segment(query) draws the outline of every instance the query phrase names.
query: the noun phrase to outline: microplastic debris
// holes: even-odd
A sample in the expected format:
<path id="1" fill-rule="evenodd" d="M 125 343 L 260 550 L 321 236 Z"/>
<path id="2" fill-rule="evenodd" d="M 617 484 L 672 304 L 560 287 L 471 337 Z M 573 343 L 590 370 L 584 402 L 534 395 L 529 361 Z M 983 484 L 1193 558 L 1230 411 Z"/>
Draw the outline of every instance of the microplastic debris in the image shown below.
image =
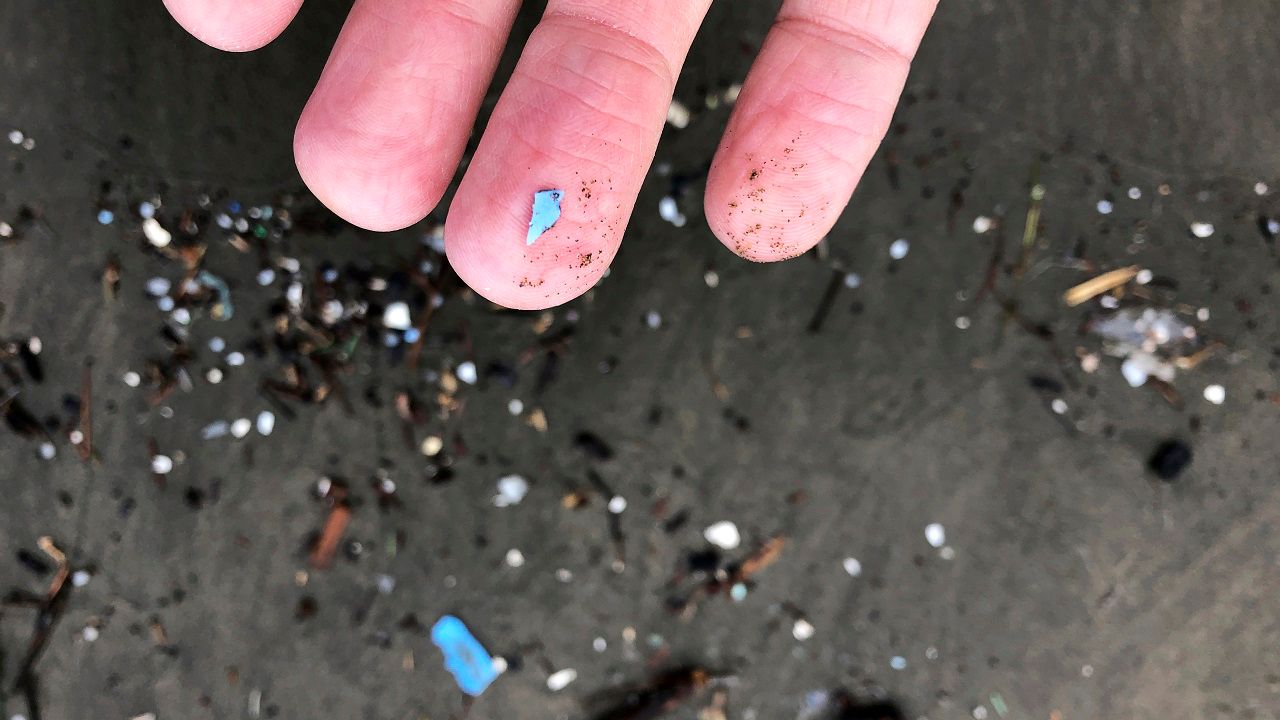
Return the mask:
<path id="1" fill-rule="evenodd" d="M 1055 414 L 1062 415 L 1068 411 L 1069 407 L 1065 400 L 1061 398 L 1054 398 L 1051 403 L 1051 409 Z"/>
<path id="2" fill-rule="evenodd" d="M 491 656 L 469 631 L 460 619 L 446 614 L 433 625 L 431 632 L 432 642 L 440 648 L 445 658 L 445 667 L 453 676 L 461 690 L 470 696 L 478 696 L 500 675 Z"/>
<path id="3" fill-rule="evenodd" d="M 954 323 L 957 329 L 966 330 L 971 327 L 971 319 L 967 316 L 956 316 Z"/>
<path id="4" fill-rule="evenodd" d="M 257 416 L 255 424 L 257 430 L 261 435 L 266 436 L 271 434 L 275 425 L 275 415 L 269 411 L 262 411 Z"/>
<path id="5" fill-rule="evenodd" d="M 1191 448 L 1185 443 L 1177 439 L 1163 441 L 1156 449 L 1148 461 L 1148 466 L 1160 479 L 1170 482 L 1177 478 L 1192 461 L 1193 454 Z"/>
<path id="6" fill-rule="evenodd" d="M 607 650 L 608 644 L 605 638 L 601 637 L 597 637 L 592 641 L 592 646 L 595 651 L 599 653 L 603 653 Z"/>
<path id="7" fill-rule="evenodd" d="M 226 361 L 228 365 L 233 367 L 242 366 L 245 362 L 245 356 L 241 353 L 237 351 L 232 351 L 226 355 Z"/>
<path id="8" fill-rule="evenodd" d="M 793 625 L 792 632 L 793 637 L 799 641 L 804 641 L 809 639 L 815 634 L 815 629 L 813 625 L 803 618 L 795 620 Z"/>
<path id="9" fill-rule="evenodd" d="M 745 583 L 739 582 L 733 584 L 730 589 L 730 597 L 735 602 L 741 602 L 745 600 L 748 594 L 748 588 Z"/>
<path id="10" fill-rule="evenodd" d="M 375 578 L 376 585 L 380 594 L 385 595 L 390 595 L 394 590 L 396 586 L 396 581 L 394 577 L 386 574 L 378 574 Z"/>
<path id="11" fill-rule="evenodd" d="M 412 326 L 410 310 L 406 302 L 397 301 L 389 304 L 384 311 L 382 321 L 384 326 L 389 329 L 402 331 L 406 330 Z"/>
<path id="12" fill-rule="evenodd" d="M 202 439 L 207 440 L 217 439 L 226 435 L 229 431 L 229 423 L 225 421 L 219 420 L 211 423 L 202 428 L 201 433 Z"/>
<path id="13" fill-rule="evenodd" d="M 523 402 L 518 399 L 511 399 L 508 404 L 508 411 L 511 415 L 518 416 L 523 412 L 524 406 Z"/>
<path id="14" fill-rule="evenodd" d="M 691 113 L 687 106 L 678 100 L 673 99 L 668 110 L 666 122 L 676 129 L 683 129 L 687 127 L 690 121 Z"/>
<path id="15" fill-rule="evenodd" d="M 905 658 L 901 656 L 893 656 L 890 660 L 890 667 L 895 670 L 902 670 L 906 668 L 907 662 Z"/>
<path id="16" fill-rule="evenodd" d="M 144 220 L 142 224 L 142 228 L 144 235 L 150 244 L 158 248 L 165 247 L 170 244 L 172 237 L 171 233 L 162 227 L 153 216 Z"/>
<path id="17" fill-rule="evenodd" d="M 997 715 L 1002 718 L 1006 717 L 1008 710 L 1007 706 L 1002 695 L 997 692 L 993 692 L 989 697 L 990 702 Z"/>
<path id="18" fill-rule="evenodd" d="M 498 479 L 498 493 L 493 500 L 494 505 L 498 507 L 506 507 L 520 503 L 527 493 L 529 488 L 528 481 L 520 475 L 509 475 Z"/>
<path id="19" fill-rule="evenodd" d="M 732 521 L 721 521 L 708 526 L 703 533 L 705 539 L 712 544 L 722 549 L 729 550 L 735 549 L 740 545 L 741 537 L 737 527 Z"/>
<path id="20" fill-rule="evenodd" d="M 565 583 L 571 582 L 573 578 L 573 573 L 569 570 L 565 568 L 556 569 L 555 575 L 558 581 Z"/>
<path id="21" fill-rule="evenodd" d="M 577 670 L 570 668 L 566 668 L 553 673 L 547 678 L 546 683 L 548 689 L 553 692 L 558 692 L 566 687 L 577 679 Z"/>
<path id="22" fill-rule="evenodd" d="M 217 320 L 229 320 L 233 315 L 233 309 L 230 289 L 226 282 L 217 276 L 205 270 L 201 270 L 197 276 L 197 280 L 200 285 L 214 290 L 217 296 L 217 303 L 213 309 L 212 315 Z"/>
<path id="23" fill-rule="evenodd" d="M 123 374 L 122 379 L 125 384 L 130 387 L 138 387 L 141 382 L 141 377 L 137 372 L 129 371 Z"/>
<path id="24" fill-rule="evenodd" d="M 1205 387 L 1203 393 L 1204 399 L 1215 405 L 1220 405 L 1224 403 L 1226 398 L 1226 390 L 1222 385 L 1216 384 L 1212 384 Z"/>
<path id="25" fill-rule="evenodd" d="M 974 720 L 986 720 L 988 717 L 988 709 L 983 705 L 979 705 L 974 707 L 971 714 Z"/>
<path id="26" fill-rule="evenodd" d="M 24 132 L 15 129 L 8 132 L 8 138 L 11 144 L 18 145 L 22 143 L 25 138 Z"/>
<path id="27" fill-rule="evenodd" d="M 248 435 L 252 427 L 251 421 L 247 418 L 240 418 L 231 423 L 230 431 L 233 437 L 237 439 L 241 439 Z"/>
<path id="28" fill-rule="evenodd" d="M 167 295 L 171 288 L 171 283 L 168 279 L 161 277 L 154 277 L 147 280 L 145 286 L 147 294 L 152 297 L 159 297 Z"/>
<path id="29" fill-rule="evenodd" d="M 190 311 L 186 308 L 176 308 L 171 315 L 171 319 L 181 325 L 189 325 L 191 321 L 191 316 Z"/>
<path id="30" fill-rule="evenodd" d="M 1154 278 L 1153 272 L 1149 269 L 1143 269 L 1138 271 L 1134 278 L 1135 282 L 1141 285 L 1149 284 Z"/>
<path id="31" fill-rule="evenodd" d="M 173 460 L 168 455 L 156 454 L 151 459 L 151 468 L 152 472 L 161 475 L 165 475 L 172 471 L 174 464 Z"/>
<path id="32" fill-rule="evenodd" d="M 1133 200 L 1141 199 L 1142 195 L 1142 190 L 1137 187 L 1130 187 L 1127 193 L 1128 197 Z"/>
<path id="33" fill-rule="evenodd" d="M 219 384 L 223 378 L 223 372 L 218 368 L 214 367 L 208 369 L 205 376 L 207 381 L 211 384 Z"/>
<path id="34" fill-rule="evenodd" d="M 45 460 L 52 460 L 56 455 L 56 448 L 51 442 L 45 441 L 40 443 L 38 450 L 40 457 Z"/>
<path id="35" fill-rule="evenodd" d="M 939 523 L 934 522 L 926 526 L 925 531 L 925 537 L 928 543 L 933 547 L 938 548 L 944 545 L 946 540 L 945 528 Z"/>
<path id="36" fill-rule="evenodd" d="M 619 514 L 625 511 L 627 507 L 627 502 L 625 498 L 621 496 L 613 496 L 609 501 L 607 506 L 610 513 L 615 514 Z"/>
<path id="37" fill-rule="evenodd" d="M 851 557 L 847 557 L 842 561 L 842 565 L 846 573 L 852 577 L 856 577 L 860 576 L 862 569 L 861 563 L 858 559 Z"/>
<path id="38" fill-rule="evenodd" d="M 505 560 L 506 563 L 509 567 L 516 568 L 523 566 L 525 562 L 525 558 L 522 552 L 519 549 L 513 548 L 506 553 Z"/>
<path id="39" fill-rule="evenodd" d="M 207 345 L 210 351 L 217 353 L 221 353 L 225 348 L 225 340 L 219 336 L 214 336 L 209 339 Z"/>
<path id="40" fill-rule="evenodd" d="M 1212 224 L 1205 222 L 1193 222 L 1190 226 L 1190 230 L 1195 237 L 1203 239 L 1211 236 L 1215 233 L 1215 228 Z"/>
<path id="41" fill-rule="evenodd" d="M 1096 207 L 1098 213 L 1105 215 L 1111 214 L 1113 210 L 1113 204 L 1109 201 L 1104 199 L 1097 202 Z"/>
<path id="42" fill-rule="evenodd" d="M 720 278 L 717 272 L 713 270 L 707 270 L 704 274 L 703 278 L 706 285 L 710 288 L 717 288 L 720 282 Z"/>
<path id="43" fill-rule="evenodd" d="M 900 238 L 891 243 L 889 250 L 890 257 L 895 260 L 899 260 L 905 258 L 909 251 L 910 247 L 909 241 L 905 239 Z"/>
<path id="44" fill-rule="evenodd" d="M 469 385 L 474 385 L 478 380 L 478 372 L 475 363 L 470 361 L 464 361 L 457 366 L 455 374 L 459 380 Z"/>
<path id="45" fill-rule="evenodd" d="M 92 577 L 92 576 L 88 571 L 82 570 L 78 570 L 72 573 L 71 580 L 74 587 L 83 587 L 89 583 Z"/>
<path id="46" fill-rule="evenodd" d="M 973 231 L 978 234 L 983 234 L 989 231 L 994 225 L 993 220 L 987 216 L 977 216 L 973 223 Z"/>
<path id="47" fill-rule="evenodd" d="M 554 226 L 561 216 L 561 199 L 564 191 L 558 190 L 540 190 L 534 196 L 532 214 L 525 245 L 531 245 L 543 234 Z"/>
<path id="48" fill-rule="evenodd" d="M 114 213 L 107 209 L 103 209 L 98 212 L 97 219 L 98 222 L 103 225 L 110 225 L 114 219 Z"/>
<path id="49" fill-rule="evenodd" d="M 1262 196 L 1268 194 L 1269 190 L 1269 186 L 1264 182 L 1257 182 L 1254 186 L 1254 191 L 1256 195 Z"/>
<path id="50" fill-rule="evenodd" d="M 670 223 L 677 228 L 684 227 L 687 223 L 687 217 L 681 213 L 676 197 L 670 196 L 664 196 L 659 202 L 659 214 L 662 219 Z"/>
<path id="51" fill-rule="evenodd" d="M 662 317 L 660 313 L 655 310 L 650 310 L 645 317 L 645 322 L 648 327 L 655 330 L 661 327 L 662 321 Z"/>
<path id="52" fill-rule="evenodd" d="M 138 212 L 141 217 L 145 219 L 149 219 L 154 218 L 156 210 L 155 204 L 149 201 L 142 201 L 138 207 Z"/>
<path id="53" fill-rule="evenodd" d="M 851 289 L 855 289 L 861 286 L 862 282 L 861 276 L 857 273 L 853 272 L 849 272 L 844 277 L 844 287 Z"/>
<path id="54" fill-rule="evenodd" d="M 256 276 L 257 283 L 261 286 L 268 286 L 275 280 L 275 272 L 273 268 L 267 267 L 259 271 Z"/>
<path id="55" fill-rule="evenodd" d="M 87 642 L 95 642 L 99 637 L 100 633 L 98 629 L 92 626 L 87 626 L 82 629 L 81 634 L 82 638 Z"/>
<path id="56" fill-rule="evenodd" d="M 954 548 L 950 546 L 945 546 L 940 549 L 939 553 L 940 559 L 948 561 L 954 559 L 956 553 Z"/>

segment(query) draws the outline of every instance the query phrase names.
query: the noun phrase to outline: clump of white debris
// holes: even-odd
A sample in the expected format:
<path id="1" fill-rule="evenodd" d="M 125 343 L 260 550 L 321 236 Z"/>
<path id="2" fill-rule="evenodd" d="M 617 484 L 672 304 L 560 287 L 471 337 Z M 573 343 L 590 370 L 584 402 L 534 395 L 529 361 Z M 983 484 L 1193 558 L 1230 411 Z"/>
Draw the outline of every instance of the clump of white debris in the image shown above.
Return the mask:
<path id="1" fill-rule="evenodd" d="M 1202 345 L 1198 330 L 1172 309 L 1149 307 L 1126 307 L 1090 322 L 1088 330 L 1102 339 L 1104 351 L 1109 355 L 1123 359 L 1121 370 L 1126 381 L 1133 387 L 1143 386 L 1150 378 L 1172 383 L 1178 369 L 1193 367 Z"/>

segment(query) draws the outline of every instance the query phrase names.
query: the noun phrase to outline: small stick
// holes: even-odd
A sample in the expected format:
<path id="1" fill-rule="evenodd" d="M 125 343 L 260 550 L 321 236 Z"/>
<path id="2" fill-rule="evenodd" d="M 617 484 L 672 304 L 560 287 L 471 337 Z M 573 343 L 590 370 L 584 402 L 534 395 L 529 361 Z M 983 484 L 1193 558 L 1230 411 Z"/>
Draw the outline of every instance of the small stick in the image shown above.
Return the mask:
<path id="1" fill-rule="evenodd" d="M 1109 271 L 1077 285 L 1067 290 L 1063 296 L 1064 302 L 1070 307 L 1075 307 L 1095 297 L 1128 283 L 1138 274 L 1139 270 L 1138 266 L 1129 266 L 1121 269 Z"/>
<path id="2" fill-rule="evenodd" d="M 350 508 L 343 504 L 337 504 L 331 510 L 327 518 L 320 537 L 312 551 L 309 561 L 312 567 L 319 569 L 323 569 L 330 566 L 344 532 L 350 520 L 351 514 Z"/>

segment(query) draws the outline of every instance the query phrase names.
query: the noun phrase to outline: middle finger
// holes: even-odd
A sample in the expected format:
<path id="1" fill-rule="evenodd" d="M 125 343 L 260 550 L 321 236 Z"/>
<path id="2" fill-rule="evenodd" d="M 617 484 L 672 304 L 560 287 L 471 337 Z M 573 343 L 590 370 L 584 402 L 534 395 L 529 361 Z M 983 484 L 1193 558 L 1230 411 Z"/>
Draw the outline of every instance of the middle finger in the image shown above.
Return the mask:
<path id="1" fill-rule="evenodd" d="M 641 185 L 653 159 L 681 65 L 712 0 L 551 0 L 492 116 L 488 126 L 454 198 L 446 223 L 446 245 L 451 265 L 470 286 L 491 301 L 513 308 L 539 309 L 563 303 L 590 288 L 603 273 L 616 252 Z M 561 215 L 552 228 L 533 239 L 529 229 L 535 194 L 545 190 L 560 190 Z"/>

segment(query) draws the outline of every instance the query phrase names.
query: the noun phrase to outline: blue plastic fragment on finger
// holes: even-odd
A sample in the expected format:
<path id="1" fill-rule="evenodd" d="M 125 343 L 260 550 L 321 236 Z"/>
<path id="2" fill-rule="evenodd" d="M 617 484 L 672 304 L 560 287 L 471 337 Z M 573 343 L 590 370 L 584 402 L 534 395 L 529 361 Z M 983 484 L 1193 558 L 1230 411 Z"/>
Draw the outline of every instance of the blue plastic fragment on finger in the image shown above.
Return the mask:
<path id="1" fill-rule="evenodd" d="M 563 196 L 563 190 L 552 190 L 542 190 L 535 193 L 530 224 L 526 241 L 526 245 L 532 245 L 541 235 L 554 226 L 561 216 L 561 207 L 560 203 Z"/>
<path id="2" fill-rule="evenodd" d="M 445 667 L 454 676 L 455 680 L 464 693 L 473 696 L 479 696 L 499 675 L 491 656 L 469 631 L 461 620 L 453 616 L 445 615 L 436 622 L 431 631 L 431 639 L 443 652 L 445 659 Z"/>

